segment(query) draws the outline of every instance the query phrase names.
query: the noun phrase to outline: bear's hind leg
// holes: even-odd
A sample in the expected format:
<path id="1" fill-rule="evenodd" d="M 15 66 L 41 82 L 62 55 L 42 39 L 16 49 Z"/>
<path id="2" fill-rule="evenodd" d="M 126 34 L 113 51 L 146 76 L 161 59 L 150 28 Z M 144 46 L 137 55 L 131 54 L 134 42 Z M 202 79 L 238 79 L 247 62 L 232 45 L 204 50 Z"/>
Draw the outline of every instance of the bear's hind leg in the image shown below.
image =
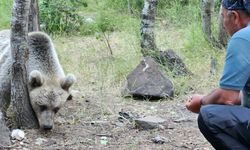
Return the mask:
<path id="1" fill-rule="evenodd" d="M 10 82 L 1 82 L 0 85 L 0 109 L 4 116 L 6 116 L 6 113 L 10 103 L 10 98 L 11 94 L 10 91 L 11 93 L 10 85 L 11 87 Z"/>

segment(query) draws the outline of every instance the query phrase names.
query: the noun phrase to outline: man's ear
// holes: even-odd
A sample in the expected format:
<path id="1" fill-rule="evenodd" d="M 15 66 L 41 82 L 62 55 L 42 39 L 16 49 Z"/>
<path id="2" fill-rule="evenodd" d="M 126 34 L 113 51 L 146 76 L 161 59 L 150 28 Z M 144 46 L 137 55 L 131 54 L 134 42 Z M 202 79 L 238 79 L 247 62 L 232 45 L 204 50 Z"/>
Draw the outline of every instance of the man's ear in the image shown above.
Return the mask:
<path id="1" fill-rule="evenodd" d="M 33 70 L 29 75 L 28 82 L 30 86 L 34 88 L 34 87 L 38 87 L 42 85 L 43 85 L 44 81 L 44 79 L 41 73 L 37 70 Z"/>
<path id="2" fill-rule="evenodd" d="M 61 85 L 62 89 L 66 90 L 67 92 L 71 86 L 75 83 L 76 79 L 74 75 L 72 74 L 67 75 L 61 82 Z"/>
<path id="3" fill-rule="evenodd" d="M 230 18 L 234 20 L 234 24 L 238 24 L 237 25 L 239 24 L 241 20 L 240 15 L 237 11 L 231 10 L 233 11 L 230 11 L 228 12 L 230 17 L 232 17 Z"/>

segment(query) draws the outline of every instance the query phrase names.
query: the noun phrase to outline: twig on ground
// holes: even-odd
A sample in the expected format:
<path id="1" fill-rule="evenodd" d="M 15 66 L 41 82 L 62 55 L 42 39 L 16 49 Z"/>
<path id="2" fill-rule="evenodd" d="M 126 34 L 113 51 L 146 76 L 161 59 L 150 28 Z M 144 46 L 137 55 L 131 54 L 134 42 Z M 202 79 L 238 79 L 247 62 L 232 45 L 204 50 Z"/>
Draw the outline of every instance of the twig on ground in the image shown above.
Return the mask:
<path id="1" fill-rule="evenodd" d="M 8 146 L 0 144 L 0 150 L 9 149 L 11 149 L 15 147 L 16 145 L 15 144 L 10 146 Z"/>

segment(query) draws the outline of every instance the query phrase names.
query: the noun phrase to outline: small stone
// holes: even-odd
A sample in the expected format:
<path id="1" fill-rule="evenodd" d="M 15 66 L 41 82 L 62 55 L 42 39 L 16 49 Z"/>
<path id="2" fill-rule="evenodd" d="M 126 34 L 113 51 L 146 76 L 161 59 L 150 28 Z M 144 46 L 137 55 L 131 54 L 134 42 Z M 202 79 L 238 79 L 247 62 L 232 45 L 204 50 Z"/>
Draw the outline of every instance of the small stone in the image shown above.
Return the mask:
<path id="1" fill-rule="evenodd" d="M 164 130 L 166 127 L 164 125 L 160 125 L 157 127 L 161 130 Z"/>
<path id="2" fill-rule="evenodd" d="M 151 139 L 154 143 L 160 144 L 163 144 L 167 141 L 165 137 L 157 136 Z"/>
<path id="3" fill-rule="evenodd" d="M 44 146 L 49 146 L 53 145 L 57 143 L 56 140 L 50 139 L 49 141 L 45 141 L 44 144 Z"/>
<path id="4" fill-rule="evenodd" d="M 103 145 L 107 145 L 108 142 L 107 137 L 103 136 L 100 138 L 100 143 Z"/>
<path id="5" fill-rule="evenodd" d="M 192 122 L 194 121 L 188 118 L 179 118 L 181 119 L 173 120 L 173 122 L 177 123 L 188 122 Z"/>
<path id="6" fill-rule="evenodd" d="M 150 110 L 154 111 L 158 110 L 153 106 L 152 107 L 151 105 Z"/>
<path id="7" fill-rule="evenodd" d="M 175 125 L 173 124 L 168 124 L 167 129 L 174 129 L 175 127 Z"/>
<path id="8" fill-rule="evenodd" d="M 118 127 L 124 127 L 124 123 L 120 122 L 116 122 L 115 125 Z"/>
<path id="9" fill-rule="evenodd" d="M 47 142 L 47 139 L 41 138 L 37 138 L 35 142 L 36 145 L 41 145 L 45 142 Z"/>
<path id="10" fill-rule="evenodd" d="M 11 138 L 14 139 L 21 141 L 22 140 L 25 138 L 25 134 L 24 131 L 23 131 L 19 129 L 14 129 L 11 134 Z"/>
<path id="11" fill-rule="evenodd" d="M 136 119 L 135 118 L 135 122 L 136 126 L 142 129 L 147 130 L 152 129 L 159 128 L 159 124 L 160 125 L 166 124 L 166 120 L 163 119 L 159 117 L 153 116 L 149 116 L 147 117 Z"/>

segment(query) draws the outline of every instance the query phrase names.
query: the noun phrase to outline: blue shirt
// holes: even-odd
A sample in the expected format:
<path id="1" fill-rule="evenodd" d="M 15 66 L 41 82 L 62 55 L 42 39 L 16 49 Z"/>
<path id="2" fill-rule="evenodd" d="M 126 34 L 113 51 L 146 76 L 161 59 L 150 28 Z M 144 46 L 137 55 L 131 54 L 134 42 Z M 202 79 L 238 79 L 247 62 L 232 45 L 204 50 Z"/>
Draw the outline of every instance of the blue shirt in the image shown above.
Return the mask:
<path id="1" fill-rule="evenodd" d="M 248 107 L 250 107 L 250 25 L 248 25 L 248 26 L 240 30 L 233 35 L 230 40 L 228 44 L 227 53 L 225 61 L 224 69 L 223 74 L 220 80 L 220 87 L 223 89 L 237 90 L 241 90 L 243 94 L 242 101 L 242 105 Z"/>

